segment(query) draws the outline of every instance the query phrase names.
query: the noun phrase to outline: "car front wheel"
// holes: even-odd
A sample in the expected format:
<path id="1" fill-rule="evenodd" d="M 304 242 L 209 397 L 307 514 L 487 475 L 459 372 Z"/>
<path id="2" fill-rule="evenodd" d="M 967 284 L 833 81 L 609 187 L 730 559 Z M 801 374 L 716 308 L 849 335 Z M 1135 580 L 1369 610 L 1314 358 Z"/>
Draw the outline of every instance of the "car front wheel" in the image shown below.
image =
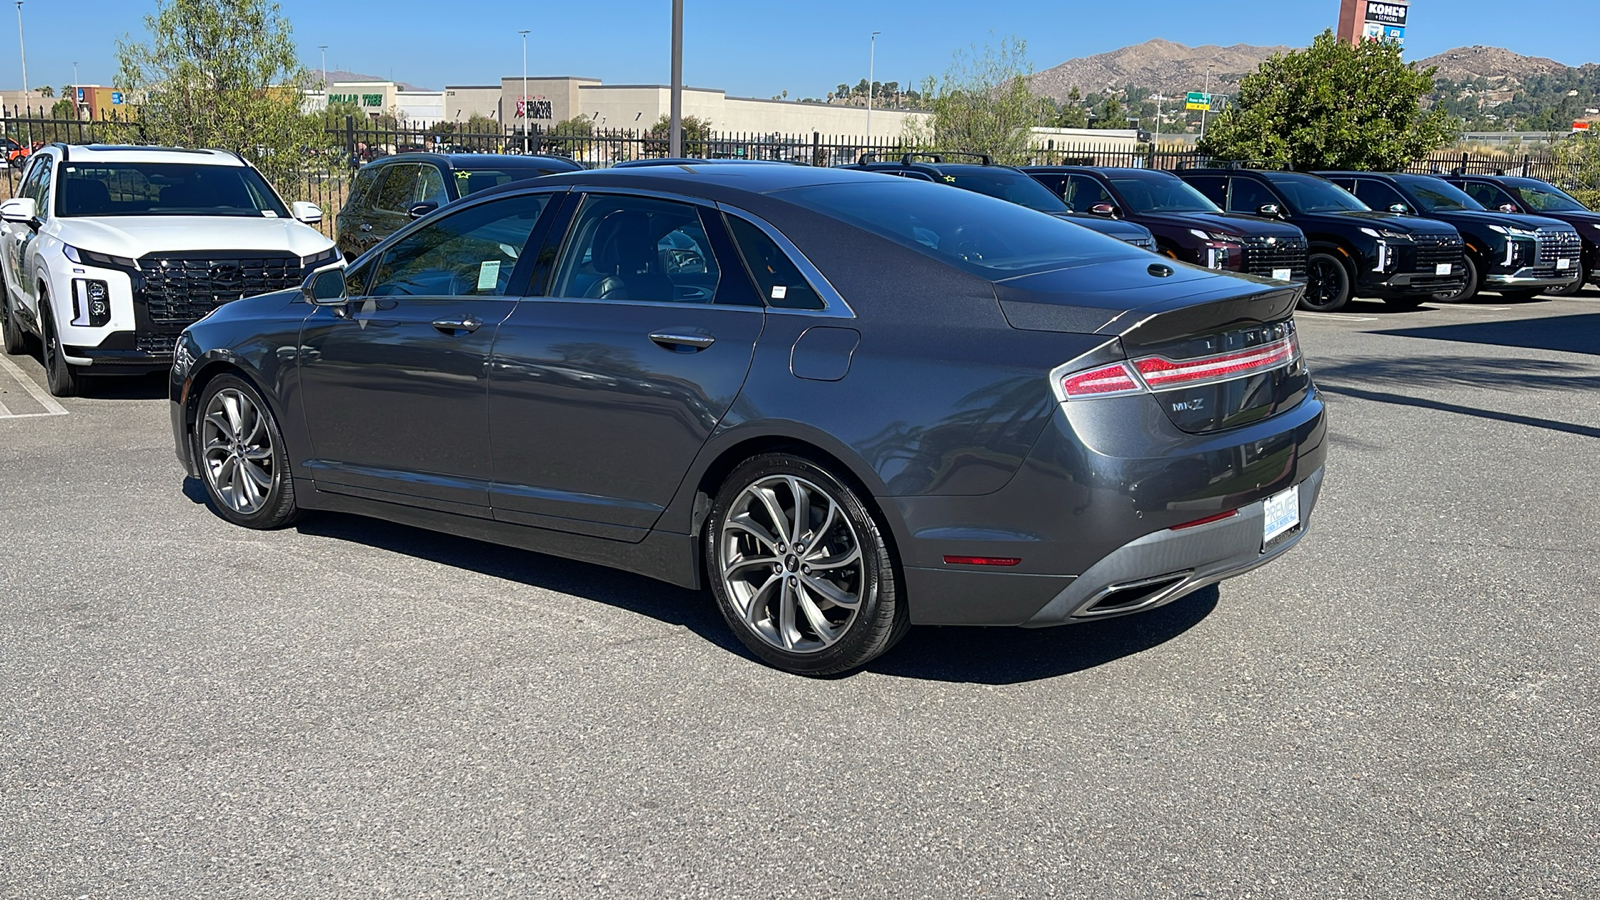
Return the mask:
<path id="1" fill-rule="evenodd" d="M 298 512 L 281 431 L 269 406 L 251 384 L 234 375 L 221 375 L 207 385 L 199 403 L 200 414 L 193 433 L 195 454 L 212 507 L 224 518 L 237 525 L 257 529 L 273 529 L 288 524 Z"/>
<path id="2" fill-rule="evenodd" d="M 745 461 L 727 478 L 716 495 L 704 535 L 706 567 L 720 611 L 743 643 L 764 662 L 788 672 L 813 676 L 837 674 L 863 665 L 887 651 L 907 630 L 909 619 L 900 595 L 892 556 L 882 529 L 855 491 L 826 469 L 806 459 L 783 453 L 767 453 Z"/>
<path id="3" fill-rule="evenodd" d="M 1544 292 L 1549 295 L 1564 297 L 1576 295 L 1582 292 L 1588 283 L 1591 276 L 1591 270 L 1579 263 L 1579 279 L 1568 285 L 1549 289 Z"/>
<path id="4" fill-rule="evenodd" d="M 1328 253 L 1312 253 L 1308 259 L 1308 281 L 1305 293 L 1300 303 L 1300 309 L 1321 312 L 1334 312 L 1346 306 L 1351 298 L 1352 284 L 1350 272 L 1338 258 Z"/>
<path id="5" fill-rule="evenodd" d="M 1480 278 L 1478 265 L 1472 255 L 1468 254 L 1464 259 L 1466 272 L 1466 283 L 1458 291 L 1437 294 L 1434 299 L 1439 302 L 1450 303 L 1457 303 L 1469 301 L 1477 295 L 1480 289 Z"/>
<path id="6" fill-rule="evenodd" d="M 43 361 L 48 389 L 54 397 L 79 397 L 84 391 L 85 377 L 73 366 L 66 361 L 63 348 L 50 306 L 49 296 L 41 292 L 39 296 L 39 311 L 42 322 L 42 337 Z"/>

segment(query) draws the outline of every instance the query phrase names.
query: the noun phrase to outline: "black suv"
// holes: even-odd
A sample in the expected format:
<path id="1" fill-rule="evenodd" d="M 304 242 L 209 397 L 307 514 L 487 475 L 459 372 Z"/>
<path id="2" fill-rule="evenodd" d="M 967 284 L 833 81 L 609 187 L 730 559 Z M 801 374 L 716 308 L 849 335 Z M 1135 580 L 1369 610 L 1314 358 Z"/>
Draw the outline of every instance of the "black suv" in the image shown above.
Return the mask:
<path id="1" fill-rule="evenodd" d="M 1308 286 L 1301 307 L 1319 312 L 1342 309 L 1353 296 L 1375 297 L 1402 308 L 1414 307 L 1438 294 L 1458 292 L 1467 281 L 1461 234 L 1449 224 L 1387 212 L 1376 212 L 1348 192 L 1322 177 L 1304 173 L 1239 169 L 1180 169 L 1175 173 L 1226 211 L 1285 221 L 1300 227 L 1309 241 Z"/>
<path id="2" fill-rule="evenodd" d="M 1468 300 L 1484 289 L 1514 300 L 1532 299 L 1547 289 L 1566 287 L 1577 282 L 1582 242 L 1574 228 L 1556 219 L 1489 211 L 1464 192 L 1433 175 L 1341 171 L 1316 173 L 1351 192 L 1371 207 L 1405 215 L 1420 216 L 1454 225 L 1466 243 L 1467 284 L 1436 299 L 1455 303 Z"/>
<path id="3" fill-rule="evenodd" d="M 336 218 L 336 242 L 345 259 L 353 260 L 410 221 L 465 196 L 499 185 L 555 173 L 580 170 L 583 166 L 562 157 L 466 154 L 401 153 L 366 164 L 357 173 L 345 203 Z"/>
<path id="4" fill-rule="evenodd" d="M 906 154 L 897 161 L 880 161 L 872 154 L 863 155 L 858 163 L 838 167 L 879 173 L 949 185 L 1004 200 L 1055 216 L 1148 250 L 1156 250 L 1155 238 L 1144 226 L 1099 217 L 1077 214 L 1056 195 L 1018 168 L 995 164 L 990 156 L 978 154 L 943 153 L 939 154 Z M 975 162 L 944 162 L 944 156 L 971 157 Z"/>
<path id="5" fill-rule="evenodd" d="M 1265 221 L 1256 216 L 1224 213 L 1216 204 L 1170 172 L 1148 169 L 1041 166 L 1021 169 L 1058 194 L 1074 212 L 1127 220 L 1148 228 L 1155 236 L 1158 253 L 1207 268 L 1228 270 L 1281 280 L 1306 282 L 1308 243 L 1302 230 L 1286 223 Z"/>
<path id="6" fill-rule="evenodd" d="M 1532 215 L 1563 221 L 1576 229 L 1582 241 L 1582 253 L 1577 263 L 1579 270 L 1579 279 L 1569 286 L 1548 289 L 1546 293 L 1557 295 L 1577 294 L 1589 281 L 1600 281 L 1600 213 L 1591 210 L 1579 201 L 1548 182 L 1528 177 L 1464 174 L 1456 173 L 1443 179 L 1460 188 L 1487 209 Z"/>

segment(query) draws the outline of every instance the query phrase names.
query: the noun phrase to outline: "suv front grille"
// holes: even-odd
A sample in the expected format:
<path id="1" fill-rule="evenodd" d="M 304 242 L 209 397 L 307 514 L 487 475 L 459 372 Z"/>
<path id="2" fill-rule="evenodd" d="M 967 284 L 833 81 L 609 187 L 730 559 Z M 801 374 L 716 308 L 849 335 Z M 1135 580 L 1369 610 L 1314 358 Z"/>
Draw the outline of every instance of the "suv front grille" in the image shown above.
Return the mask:
<path id="1" fill-rule="evenodd" d="M 1303 280 L 1307 278 L 1307 266 L 1308 248 L 1306 240 L 1301 237 L 1277 237 L 1247 236 L 1242 238 L 1243 254 L 1242 271 L 1252 275 L 1271 278 L 1276 270 L 1290 269 L 1292 279 Z"/>
<path id="2" fill-rule="evenodd" d="M 134 350 L 147 354 L 157 356 L 169 356 L 174 353 L 176 342 L 179 336 L 178 332 L 155 333 L 141 332 L 135 335 Z"/>
<path id="3" fill-rule="evenodd" d="M 173 256 L 147 255 L 139 260 L 143 284 L 135 296 L 147 305 L 152 322 L 162 325 L 190 325 L 226 302 L 297 286 L 303 276 L 299 257 L 283 254 L 243 255 L 234 250 L 214 254 Z"/>
<path id="4" fill-rule="evenodd" d="M 1538 250 L 1535 266 L 1539 271 L 1539 277 L 1553 277 L 1575 274 L 1582 249 L 1582 241 L 1575 229 L 1539 229 L 1536 234 Z M 1560 258 L 1570 260 L 1568 268 L 1564 270 L 1557 270 L 1557 262 Z"/>
<path id="5" fill-rule="evenodd" d="M 1449 264 L 1453 267 L 1463 265 L 1464 241 L 1457 235 L 1419 234 L 1414 236 L 1417 248 L 1417 264 L 1416 271 L 1427 274 L 1435 274 L 1438 265 Z"/>

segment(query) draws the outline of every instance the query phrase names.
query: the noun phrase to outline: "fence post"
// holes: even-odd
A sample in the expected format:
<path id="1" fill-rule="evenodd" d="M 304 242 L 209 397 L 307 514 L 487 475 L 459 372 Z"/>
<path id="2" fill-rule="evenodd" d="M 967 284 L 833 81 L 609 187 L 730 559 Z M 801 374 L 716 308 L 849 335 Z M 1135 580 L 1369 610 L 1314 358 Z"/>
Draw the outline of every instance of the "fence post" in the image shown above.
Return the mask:
<path id="1" fill-rule="evenodd" d="M 345 142 L 347 154 L 346 157 L 352 169 L 359 167 L 359 163 L 356 153 L 353 118 L 350 114 L 345 116 Z"/>
<path id="2" fill-rule="evenodd" d="M 821 165 L 820 146 L 820 132 L 814 129 L 812 137 L 812 151 L 810 160 L 810 164 L 815 167 Z"/>
<path id="3" fill-rule="evenodd" d="M 1523 176 L 1528 178 L 1531 164 L 1531 154 L 1525 154 L 1523 168 Z"/>

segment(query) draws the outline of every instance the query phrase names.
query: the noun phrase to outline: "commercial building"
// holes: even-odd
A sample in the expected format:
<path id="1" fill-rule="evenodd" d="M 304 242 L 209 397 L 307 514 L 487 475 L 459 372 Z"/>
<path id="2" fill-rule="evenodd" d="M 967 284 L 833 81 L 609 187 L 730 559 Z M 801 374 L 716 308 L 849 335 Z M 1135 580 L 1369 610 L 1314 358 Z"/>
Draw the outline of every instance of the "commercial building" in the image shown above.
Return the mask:
<path id="1" fill-rule="evenodd" d="M 1342 0 L 1337 36 L 1343 41 L 1353 44 L 1365 40 L 1390 40 L 1403 45 L 1405 40 L 1410 0 Z"/>

